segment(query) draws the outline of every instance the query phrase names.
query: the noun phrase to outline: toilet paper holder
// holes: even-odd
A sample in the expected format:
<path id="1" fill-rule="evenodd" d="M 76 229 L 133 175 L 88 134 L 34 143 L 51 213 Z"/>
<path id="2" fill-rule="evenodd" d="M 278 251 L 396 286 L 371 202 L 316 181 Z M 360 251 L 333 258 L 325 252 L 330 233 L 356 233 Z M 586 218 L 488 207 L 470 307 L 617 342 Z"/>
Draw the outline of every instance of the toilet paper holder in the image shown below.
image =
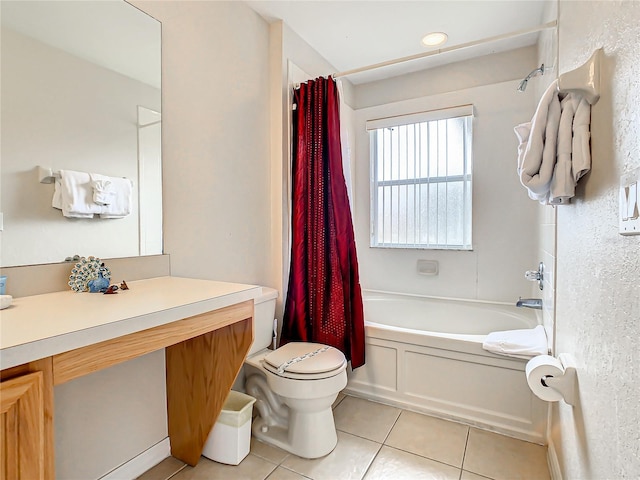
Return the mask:
<path id="1" fill-rule="evenodd" d="M 576 387 L 577 379 L 575 359 L 569 354 L 559 354 L 558 359 L 561 363 L 564 369 L 564 375 L 557 377 L 549 375 L 541 379 L 541 382 L 544 387 L 551 388 L 555 390 L 561 394 L 565 402 L 574 407 L 576 403 L 577 388 Z"/>

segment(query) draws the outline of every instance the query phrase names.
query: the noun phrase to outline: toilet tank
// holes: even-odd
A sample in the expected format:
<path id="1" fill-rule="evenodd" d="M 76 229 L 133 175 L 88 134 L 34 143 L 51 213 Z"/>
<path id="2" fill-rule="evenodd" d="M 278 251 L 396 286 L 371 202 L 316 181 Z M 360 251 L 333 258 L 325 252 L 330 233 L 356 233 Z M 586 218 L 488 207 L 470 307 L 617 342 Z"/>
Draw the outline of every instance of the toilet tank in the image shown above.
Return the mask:
<path id="1" fill-rule="evenodd" d="M 275 313 L 276 301 L 278 294 L 277 290 L 267 287 L 262 287 L 262 293 L 254 299 L 254 340 L 248 354 L 248 356 L 271 345 L 273 337 L 273 332 Z"/>

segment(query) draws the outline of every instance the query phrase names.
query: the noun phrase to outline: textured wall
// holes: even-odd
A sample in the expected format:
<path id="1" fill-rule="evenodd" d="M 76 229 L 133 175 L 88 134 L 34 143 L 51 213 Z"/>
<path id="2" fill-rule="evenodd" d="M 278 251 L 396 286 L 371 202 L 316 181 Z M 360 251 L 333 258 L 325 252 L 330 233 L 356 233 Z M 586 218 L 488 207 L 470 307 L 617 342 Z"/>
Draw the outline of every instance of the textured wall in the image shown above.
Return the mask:
<path id="1" fill-rule="evenodd" d="M 596 48 L 604 47 L 601 100 L 592 108 L 592 171 L 580 182 L 576 201 L 565 207 L 558 207 L 556 351 L 574 354 L 578 363 L 579 403 L 574 409 L 561 402 L 554 406 L 551 436 L 565 479 L 639 478 L 640 474 L 640 327 L 640 236 L 624 237 L 618 234 L 618 188 L 620 175 L 640 166 L 640 68 L 638 46 L 640 42 L 640 1 L 562 1 L 560 5 L 559 64 L 561 73 L 581 65 Z"/>

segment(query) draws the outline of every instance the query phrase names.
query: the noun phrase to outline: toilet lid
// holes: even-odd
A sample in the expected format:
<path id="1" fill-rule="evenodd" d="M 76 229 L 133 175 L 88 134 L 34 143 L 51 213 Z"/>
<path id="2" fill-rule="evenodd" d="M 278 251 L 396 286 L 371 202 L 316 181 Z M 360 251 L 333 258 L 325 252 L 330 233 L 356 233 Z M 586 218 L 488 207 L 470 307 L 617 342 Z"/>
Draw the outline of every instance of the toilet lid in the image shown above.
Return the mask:
<path id="1" fill-rule="evenodd" d="M 346 364 L 346 359 L 343 353 L 337 349 L 333 347 L 315 343 L 299 342 L 290 342 L 267 355 L 264 359 L 265 363 L 265 367 L 277 374 L 283 376 L 290 373 L 302 375 L 314 375 L 331 372 L 339 369 Z"/>

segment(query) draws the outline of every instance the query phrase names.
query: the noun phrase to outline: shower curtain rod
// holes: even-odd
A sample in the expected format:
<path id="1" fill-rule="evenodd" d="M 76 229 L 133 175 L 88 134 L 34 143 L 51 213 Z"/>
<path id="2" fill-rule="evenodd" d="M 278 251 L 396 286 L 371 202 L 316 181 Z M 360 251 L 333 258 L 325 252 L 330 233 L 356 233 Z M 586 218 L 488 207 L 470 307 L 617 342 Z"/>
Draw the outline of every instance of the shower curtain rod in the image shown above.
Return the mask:
<path id="1" fill-rule="evenodd" d="M 423 53 L 404 57 L 375 64 L 354 69 L 332 74 L 332 78 L 337 78 L 376 69 L 397 64 L 419 59 L 440 54 L 480 45 L 501 40 L 529 34 L 556 27 L 557 25 L 557 19 L 556 20 L 534 27 L 513 32 L 499 35 L 475 41 L 444 48 Z"/>

